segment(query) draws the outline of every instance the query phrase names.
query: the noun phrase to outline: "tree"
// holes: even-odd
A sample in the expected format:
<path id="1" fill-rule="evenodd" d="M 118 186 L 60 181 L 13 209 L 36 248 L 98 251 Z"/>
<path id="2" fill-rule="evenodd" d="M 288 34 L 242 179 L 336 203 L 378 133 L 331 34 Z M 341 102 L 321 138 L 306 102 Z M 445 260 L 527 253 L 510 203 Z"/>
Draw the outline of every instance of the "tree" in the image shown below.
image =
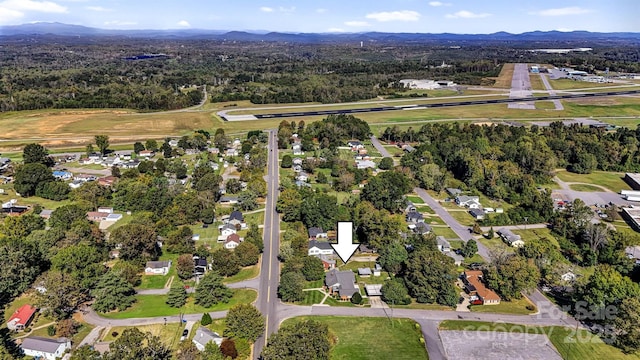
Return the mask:
<path id="1" fill-rule="evenodd" d="M 212 252 L 211 257 L 211 266 L 212 270 L 218 272 L 222 276 L 228 277 L 237 274 L 240 270 L 240 266 L 238 260 L 238 258 L 234 252 L 225 248 L 221 248 L 216 250 Z"/>
<path id="2" fill-rule="evenodd" d="M 179 308 L 185 305 L 187 300 L 187 294 L 184 287 L 179 284 L 172 286 L 167 296 L 165 303 L 172 307 Z"/>
<path id="3" fill-rule="evenodd" d="M 616 333 L 614 340 L 614 344 L 626 353 L 632 353 L 637 352 L 640 348 L 640 328 L 638 324 L 640 320 L 640 300 L 636 297 L 629 297 L 622 299 L 618 307 L 616 317 L 611 321 Z"/>
<path id="4" fill-rule="evenodd" d="M 102 355 L 90 345 L 83 345 L 74 350 L 71 355 L 70 360 L 102 360 Z"/>
<path id="5" fill-rule="evenodd" d="M 214 271 L 210 271 L 203 276 L 196 288 L 195 293 L 195 303 L 207 308 L 219 303 L 227 303 L 232 295 L 232 291 L 223 284 L 221 276 Z"/>
<path id="6" fill-rule="evenodd" d="M 226 338 L 224 338 L 220 346 L 220 351 L 225 357 L 226 358 L 235 359 L 238 357 L 238 353 L 236 348 L 235 343 L 232 339 Z"/>
<path id="7" fill-rule="evenodd" d="M 247 242 L 251 243 L 257 247 L 260 252 L 262 252 L 264 247 L 264 244 L 262 236 L 262 230 L 259 228 L 257 224 L 253 223 L 249 225 L 249 229 L 245 237 L 245 242 Z"/>
<path id="8" fill-rule="evenodd" d="M 108 346 L 110 350 L 104 357 L 105 360 L 137 360 L 141 359 L 170 360 L 172 356 L 171 350 L 164 345 L 160 338 L 149 333 L 143 333 L 135 327 L 125 329 L 119 337 Z"/>
<path id="9" fill-rule="evenodd" d="M 146 150 L 149 150 L 155 152 L 158 150 L 158 144 L 156 140 L 154 139 L 148 139 L 147 141 L 146 139 L 145 146 Z"/>
<path id="10" fill-rule="evenodd" d="M 138 286 L 141 282 L 140 267 L 136 265 L 131 262 L 123 260 L 118 260 L 111 269 L 111 270 L 119 275 L 128 282 L 134 287 Z"/>
<path id="11" fill-rule="evenodd" d="M 13 298 L 19 295 L 28 289 L 33 281 L 42 271 L 41 267 L 44 262 L 41 254 L 34 242 L 28 242 L 20 239 L 14 240 L 0 240 L 0 259 L 2 259 L 2 263 L 0 267 L 0 304 L 5 304 L 11 302 Z"/>
<path id="12" fill-rule="evenodd" d="M 278 294 L 282 301 L 287 302 L 303 301 L 304 295 L 303 291 L 305 280 L 303 275 L 297 272 L 288 272 L 281 275 L 280 283 L 278 287 Z"/>
<path id="13" fill-rule="evenodd" d="M 241 244 L 237 246 L 234 252 L 240 266 L 243 267 L 249 266 L 257 264 L 260 256 L 260 250 L 252 243 L 245 240 Z"/>
<path id="14" fill-rule="evenodd" d="M 242 338 L 253 342 L 264 333 L 265 325 L 265 320 L 260 311 L 250 304 L 240 304 L 233 307 L 228 311 L 225 322 L 226 326 L 225 333 L 224 335 L 236 338 Z"/>
<path id="15" fill-rule="evenodd" d="M 24 197 L 27 197 L 35 195 L 38 185 L 42 183 L 51 182 L 55 180 L 50 169 L 46 166 L 40 163 L 26 163 L 28 164 L 21 165 L 16 168 L 14 179 L 14 188 L 17 193 Z"/>
<path id="16" fill-rule="evenodd" d="M 284 168 L 291 168 L 293 164 L 291 155 L 287 155 L 289 154 L 285 155 L 284 155 L 281 162 L 281 167 Z"/>
<path id="17" fill-rule="evenodd" d="M 133 150 L 135 154 L 139 154 L 141 151 L 145 150 L 145 146 L 140 142 L 135 142 L 133 148 Z"/>
<path id="18" fill-rule="evenodd" d="M 44 314 L 58 319 L 62 319 L 70 317 L 77 308 L 81 304 L 89 299 L 88 294 L 72 276 L 59 271 L 51 270 L 36 280 L 35 284 L 44 290 L 36 292 L 36 303 L 38 307 L 45 309 Z"/>
<path id="19" fill-rule="evenodd" d="M 200 322 L 202 326 L 206 326 L 211 324 L 212 323 L 212 319 L 210 314 L 207 312 L 203 313 L 203 314 Z"/>
<path id="20" fill-rule="evenodd" d="M 93 304 L 93 308 L 97 311 L 104 313 L 117 309 L 123 311 L 135 302 L 135 291 L 130 283 L 128 282 L 118 274 L 112 271 L 109 271 L 101 277 L 96 285 L 96 289 L 91 292 L 91 295 L 95 298 L 95 302 Z"/>
<path id="21" fill-rule="evenodd" d="M 382 299 L 385 303 L 395 305 L 399 305 L 408 304 L 411 302 L 411 298 L 408 296 L 408 292 L 406 286 L 402 282 L 398 280 L 392 279 L 385 281 L 381 289 Z"/>
<path id="22" fill-rule="evenodd" d="M 238 197 L 238 204 L 241 210 L 246 211 L 250 211 L 255 210 L 258 206 L 256 193 L 250 190 L 243 191 Z"/>
<path id="23" fill-rule="evenodd" d="M 105 273 L 106 268 L 102 263 L 105 259 L 104 254 L 99 252 L 96 247 L 85 244 L 78 244 L 65 247 L 59 250 L 56 254 L 51 257 L 51 262 L 52 268 L 72 275 L 80 283 L 83 288 L 93 288 L 99 277 Z"/>
<path id="24" fill-rule="evenodd" d="M 454 282 L 457 277 L 457 273 L 453 263 L 453 259 L 436 250 L 421 249 L 412 253 L 407 262 L 404 277 L 409 290 L 412 296 L 420 303 L 436 303 L 449 306 L 455 306 L 458 301 L 458 293 L 454 287 Z"/>
<path id="25" fill-rule="evenodd" d="M 58 227 L 62 229 L 70 229 L 72 225 L 77 221 L 82 220 L 86 220 L 86 209 L 78 205 L 74 204 L 70 204 L 68 205 L 64 205 L 54 210 L 51 215 L 49 221 L 49 225 L 53 227 Z"/>
<path id="26" fill-rule="evenodd" d="M 227 193 L 236 194 L 242 191 L 242 184 L 240 180 L 238 179 L 232 178 L 227 181 L 226 186 L 226 191 Z"/>
<path id="27" fill-rule="evenodd" d="M 315 281 L 324 278 L 324 266 L 321 259 L 317 257 L 313 256 L 304 256 L 303 260 L 302 273 L 307 281 Z"/>
<path id="28" fill-rule="evenodd" d="M 118 228 L 112 232 L 109 239 L 111 243 L 120 245 L 120 258 L 142 264 L 147 261 L 157 259 L 160 253 L 160 249 L 157 243 L 157 235 L 155 229 L 150 226 L 141 224 L 131 223 Z"/>
<path id="29" fill-rule="evenodd" d="M 380 255 L 378 261 L 383 268 L 387 271 L 392 274 L 396 274 L 400 272 L 404 263 L 408 258 L 408 253 L 405 246 L 399 241 L 394 241 L 385 247 L 382 247 L 379 251 Z"/>
<path id="30" fill-rule="evenodd" d="M 378 209 L 385 209 L 393 213 L 399 209 L 404 203 L 403 196 L 411 190 L 411 181 L 405 174 L 394 171 L 388 171 L 370 179 L 363 189 L 361 195 L 362 199 L 370 202 Z"/>
<path id="31" fill-rule="evenodd" d="M 328 181 L 327 175 L 323 172 L 318 172 L 316 179 L 316 182 L 320 184 L 326 184 Z"/>
<path id="32" fill-rule="evenodd" d="M 462 254 L 464 257 L 469 258 L 473 257 L 477 252 L 478 251 L 478 247 L 476 241 L 472 239 L 471 239 L 467 241 L 462 250 Z"/>
<path id="33" fill-rule="evenodd" d="M 492 225 L 489 230 L 487 236 L 488 239 L 493 239 L 495 237 L 495 233 Z"/>
<path id="34" fill-rule="evenodd" d="M 477 222 L 475 222 L 472 229 L 473 233 L 477 234 L 481 234 L 482 232 L 482 230 L 480 226 Z"/>
<path id="35" fill-rule="evenodd" d="M 105 155 L 110 144 L 109 143 L 109 136 L 105 135 L 97 135 L 94 137 L 96 145 L 103 156 Z"/>
<path id="36" fill-rule="evenodd" d="M 193 277 L 194 269 L 195 264 L 193 259 L 193 255 L 189 254 L 183 254 L 178 257 L 176 267 L 179 278 L 185 280 Z"/>
<path id="37" fill-rule="evenodd" d="M 493 289 L 501 295 L 505 300 L 518 299 L 522 297 L 521 292 L 527 290 L 535 288 L 540 280 L 540 274 L 539 270 L 535 265 L 530 263 L 524 258 L 518 255 L 509 255 L 501 257 L 496 257 L 486 271 L 484 276 L 489 288 Z"/>
<path id="38" fill-rule="evenodd" d="M 281 327 L 278 331 L 270 337 L 267 345 L 262 352 L 262 356 L 264 360 L 296 360 L 301 359 L 328 360 L 330 347 L 329 338 L 329 333 L 327 325 L 313 320 L 304 320 L 291 325 L 286 325 Z"/>
<path id="39" fill-rule="evenodd" d="M 220 350 L 218 346 L 215 342 L 211 341 L 206 344 L 205 347 L 204 351 L 202 353 L 202 360 L 226 360 L 224 355 Z"/>
<path id="40" fill-rule="evenodd" d="M 72 319 L 65 319 L 59 321 L 56 325 L 55 334 L 60 337 L 66 337 L 70 338 L 77 333 L 77 331 L 80 325 L 79 323 Z"/>
<path id="41" fill-rule="evenodd" d="M 0 237 L 4 236 L 5 239 L 12 240 L 21 240 L 26 237 L 34 231 L 45 229 L 45 222 L 40 216 L 33 214 L 18 216 L 19 217 L 11 216 L 6 217 L 3 222 L 0 223 Z"/>
<path id="42" fill-rule="evenodd" d="M 358 292 L 357 292 L 353 294 L 350 300 L 351 302 L 352 303 L 356 305 L 361 305 L 363 301 L 363 299 L 360 293 Z"/>
<path id="43" fill-rule="evenodd" d="M 392 168 L 393 168 L 394 163 L 392 158 L 388 157 L 384 157 L 380 162 L 378 165 L 378 168 L 382 170 L 388 170 Z"/>
<path id="44" fill-rule="evenodd" d="M 36 163 L 44 165 L 47 167 L 50 167 L 54 165 L 54 161 L 49 155 L 48 151 L 43 145 L 32 143 L 25 146 L 23 150 L 23 160 L 24 164 L 32 164 Z"/>

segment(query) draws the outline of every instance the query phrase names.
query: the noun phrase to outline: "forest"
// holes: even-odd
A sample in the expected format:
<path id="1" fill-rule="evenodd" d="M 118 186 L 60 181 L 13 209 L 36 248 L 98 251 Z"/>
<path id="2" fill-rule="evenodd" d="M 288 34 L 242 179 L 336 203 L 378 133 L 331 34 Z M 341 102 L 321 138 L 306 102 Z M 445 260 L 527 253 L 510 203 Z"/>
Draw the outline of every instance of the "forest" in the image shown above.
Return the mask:
<path id="1" fill-rule="evenodd" d="M 251 42 L 193 39 L 142 39 L 118 37 L 78 38 L 51 36 L 33 36 L 26 46 L 23 38 L 5 37 L 0 53 L 0 112 L 54 108 L 126 108 L 144 111 L 172 110 L 198 104 L 202 99 L 202 86 L 206 86 L 212 102 L 248 100 L 257 104 L 304 102 L 334 103 L 370 99 L 379 96 L 397 96 L 403 93 L 397 82 L 404 78 L 427 78 L 451 80 L 462 85 L 492 85 L 503 63 L 524 61 L 559 66 L 572 66 L 580 70 L 605 70 L 627 72 L 640 72 L 640 55 L 635 47 L 621 43 L 603 45 L 587 53 L 551 54 L 533 53 L 523 48 L 525 44 L 471 43 L 459 48 L 436 42 L 409 44 L 372 43 L 362 48 L 349 43 L 311 44 L 278 42 Z M 579 46 L 570 42 L 561 46 Z M 144 54 L 160 54 L 164 56 L 144 56 Z M 443 62 L 450 66 L 440 67 Z"/>

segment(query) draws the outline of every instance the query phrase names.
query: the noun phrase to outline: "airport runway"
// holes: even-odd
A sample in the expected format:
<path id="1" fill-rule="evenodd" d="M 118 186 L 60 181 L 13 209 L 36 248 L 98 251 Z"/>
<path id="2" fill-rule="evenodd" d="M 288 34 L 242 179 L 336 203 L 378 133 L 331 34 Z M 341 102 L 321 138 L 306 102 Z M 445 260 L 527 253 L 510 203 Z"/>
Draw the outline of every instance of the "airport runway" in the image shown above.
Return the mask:
<path id="1" fill-rule="evenodd" d="M 418 105 L 383 106 L 377 107 L 353 109 L 333 110 L 309 111 L 291 112 L 267 114 L 260 114 L 252 115 L 257 119 L 286 118 L 292 117 L 315 116 L 364 113 L 372 112 L 393 111 L 407 111 L 449 107 L 507 103 L 520 102 L 553 100 L 592 97 L 603 97 L 640 94 L 640 90 L 628 90 L 626 91 L 616 91 L 596 93 L 587 93 L 543 96 L 539 97 L 501 99 L 487 100 L 476 100 Z M 229 120 L 223 117 L 227 121 Z"/>

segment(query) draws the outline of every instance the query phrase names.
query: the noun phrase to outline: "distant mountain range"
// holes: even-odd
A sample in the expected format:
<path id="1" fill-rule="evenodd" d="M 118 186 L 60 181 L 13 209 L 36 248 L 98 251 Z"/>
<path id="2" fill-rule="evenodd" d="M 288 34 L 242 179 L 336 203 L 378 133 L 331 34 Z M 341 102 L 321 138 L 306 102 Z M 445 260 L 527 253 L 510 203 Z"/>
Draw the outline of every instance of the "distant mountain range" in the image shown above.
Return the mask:
<path id="1" fill-rule="evenodd" d="M 107 36 L 117 36 L 143 38 L 195 38 L 238 41 L 264 41 L 314 43 L 323 43 L 353 41 L 364 41 L 412 43 L 435 41 L 529 41 L 537 42 L 580 41 L 635 40 L 640 42 L 640 33 L 625 32 L 607 33 L 580 31 L 567 32 L 553 31 L 537 31 L 514 34 L 506 32 L 498 32 L 490 34 L 416 33 L 389 33 L 375 32 L 353 33 L 295 33 L 256 31 L 236 31 L 193 29 L 159 30 L 117 30 L 103 29 L 58 23 L 42 23 L 35 23 L 11 26 L 0 26 L 0 36 L 23 36 L 48 35 L 82 37 Z"/>

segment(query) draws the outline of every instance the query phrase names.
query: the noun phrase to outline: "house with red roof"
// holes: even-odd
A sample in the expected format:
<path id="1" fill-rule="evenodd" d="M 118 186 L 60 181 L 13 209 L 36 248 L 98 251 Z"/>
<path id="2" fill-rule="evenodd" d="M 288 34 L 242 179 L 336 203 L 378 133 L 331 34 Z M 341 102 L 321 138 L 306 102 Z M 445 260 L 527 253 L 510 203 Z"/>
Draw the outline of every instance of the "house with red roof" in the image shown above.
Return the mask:
<path id="1" fill-rule="evenodd" d="M 36 312 L 36 308 L 30 305 L 26 304 L 21 307 L 17 310 L 14 313 L 10 318 L 7 323 L 7 329 L 14 331 L 21 331 L 25 329 L 33 318 Z"/>

